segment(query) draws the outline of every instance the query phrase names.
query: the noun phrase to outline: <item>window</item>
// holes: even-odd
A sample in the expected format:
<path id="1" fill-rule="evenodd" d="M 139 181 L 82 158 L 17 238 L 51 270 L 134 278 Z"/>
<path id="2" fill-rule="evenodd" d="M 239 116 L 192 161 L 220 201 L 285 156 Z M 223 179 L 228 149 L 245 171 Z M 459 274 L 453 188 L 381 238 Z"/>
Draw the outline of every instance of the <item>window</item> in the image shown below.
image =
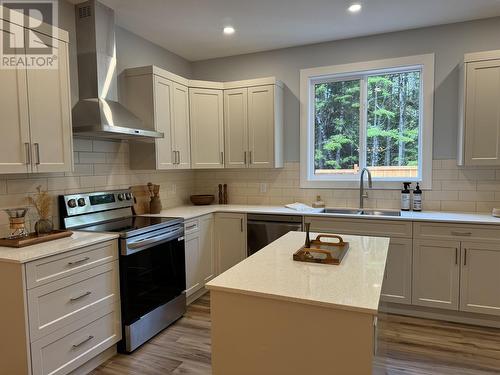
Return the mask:
<path id="1" fill-rule="evenodd" d="M 425 189 L 430 187 L 432 169 L 432 142 L 433 60 L 433 54 L 403 58 L 301 70 L 301 186 L 306 187 L 357 187 L 361 168 L 368 168 L 380 188 L 399 188 L 401 181 L 419 181 Z"/>

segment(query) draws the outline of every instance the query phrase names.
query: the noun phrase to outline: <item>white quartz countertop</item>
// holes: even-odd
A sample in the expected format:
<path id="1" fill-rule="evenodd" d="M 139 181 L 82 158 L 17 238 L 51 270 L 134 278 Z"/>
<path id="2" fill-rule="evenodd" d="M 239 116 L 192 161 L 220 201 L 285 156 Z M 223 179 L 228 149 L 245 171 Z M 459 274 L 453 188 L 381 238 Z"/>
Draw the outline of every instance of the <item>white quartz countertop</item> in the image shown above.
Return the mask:
<path id="1" fill-rule="evenodd" d="M 208 289 L 245 294 L 334 308 L 373 314 L 377 314 L 389 243 L 389 238 L 357 236 L 343 236 L 344 240 L 350 243 L 350 247 L 340 265 L 333 265 L 299 262 L 292 259 L 293 253 L 303 245 L 305 237 L 304 232 L 290 232 L 212 280 L 207 285 Z M 315 238 L 317 234 L 311 233 L 311 238 Z"/>
<path id="2" fill-rule="evenodd" d="M 306 216 L 357 218 L 380 220 L 428 221 L 439 222 L 481 224 L 487 224 L 500 225 L 500 219 L 487 214 L 432 211 L 416 212 L 411 211 L 407 212 L 401 212 L 401 216 L 386 216 L 364 215 L 342 214 L 322 213 L 320 208 L 305 212 L 297 211 L 280 206 L 250 205 L 220 205 L 192 206 L 186 205 L 168 209 L 162 210 L 160 214 L 146 216 L 180 217 L 186 220 L 212 213 L 219 212 L 244 213 L 277 214 L 282 214 Z"/>
<path id="3" fill-rule="evenodd" d="M 76 231 L 69 237 L 50 241 L 20 248 L 4 247 L 0 246 L 0 262 L 25 263 L 57 254 L 62 253 L 98 243 L 119 238 L 117 234 L 108 233 L 82 232 Z"/>

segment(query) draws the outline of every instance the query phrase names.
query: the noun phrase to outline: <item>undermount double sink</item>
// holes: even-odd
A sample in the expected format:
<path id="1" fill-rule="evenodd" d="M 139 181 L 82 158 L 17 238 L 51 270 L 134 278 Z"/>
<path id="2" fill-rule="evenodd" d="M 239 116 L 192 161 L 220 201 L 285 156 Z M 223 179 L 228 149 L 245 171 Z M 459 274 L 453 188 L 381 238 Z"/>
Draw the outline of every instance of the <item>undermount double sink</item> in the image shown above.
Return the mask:
<path id="1" fill-rule="evenodd" d="M 355 215 L 361 215 L 384 216 L 401 216 L 401 211 L 388 210 L 366 209 L 359 209 L 337 208 L 326 208 L 321 212 L 326 213 L 334 214 Z"/>

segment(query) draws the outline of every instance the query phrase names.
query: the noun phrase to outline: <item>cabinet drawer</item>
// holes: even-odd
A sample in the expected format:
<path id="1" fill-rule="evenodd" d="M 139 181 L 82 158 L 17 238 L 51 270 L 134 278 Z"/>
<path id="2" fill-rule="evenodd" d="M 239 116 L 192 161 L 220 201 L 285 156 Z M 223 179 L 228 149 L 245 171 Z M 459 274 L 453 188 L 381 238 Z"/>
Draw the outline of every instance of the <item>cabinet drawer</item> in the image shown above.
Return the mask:
<path id="1" fill-rule="evenodd" d="M 117 259 L 118 257 L 117 240 L 112 240 L 64 253 L 41 259 L 26 264 L 26 268 L 27 288 L 30 289 L 89 269 Z"/>
<path id="2" fill-rule="evenodd" d="M 370 219 L 346 219 L 330 218 L 310 216 L 306 216 L 304 220 L 307 223 L 311 223 L 311 232 L 322 232 L 371 236 L 387 237 L 412 238 L 412 223 L 405 221 Z"/>
<path id="3" fill-rule="evenodd" d="M 108 306 L 96 312 L 73 324 L 44 337 L 37 341 L 31 343 L 32 365 L 32 371 L 33 375 L 60 375 L 69 373 L 100 353 L 113 345 L 121 339 L 120 312 L 119 303 Z"/>
<path id="4" fill-rule="evenodd" d="M 453 240 L 457 241 L 466 240 L 496 241 L 500 242 L 500 228 L 492 225 L 455 225 L 436 223 L 414 222 L 414 230 L 415 238 L 419 238 L 424 239 L 428 238 Z"/>
<path id="5" fill-rule="evenodd" d="M 30 340 L 34 341 L 60 328 L 78 320 L 92 312 L 119 300 L 118 271 L 118 261 L 114 261 L 57 281 L 32 289 L 28 291 L 28 309 L 30 325 Z"/>
<path id="6" fill-rule="evenodd" d="M 185 235 L 189 235 L 189 234 L 198 232 L 199 230 L 199 218 L 195 218 L 187 221 L 185 221 L 184 225 Z"/>

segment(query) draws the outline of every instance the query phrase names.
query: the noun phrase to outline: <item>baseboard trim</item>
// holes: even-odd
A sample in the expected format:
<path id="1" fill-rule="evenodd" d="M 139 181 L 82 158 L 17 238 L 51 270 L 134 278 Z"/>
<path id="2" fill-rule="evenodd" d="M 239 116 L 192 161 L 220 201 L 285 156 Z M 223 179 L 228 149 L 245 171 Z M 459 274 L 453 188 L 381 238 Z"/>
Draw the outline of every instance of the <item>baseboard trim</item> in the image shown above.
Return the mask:
<path id="1" fill-rule="evenodd" d="M 204 287 L 187 297 L 187 305 L 191 304 L 193 302 L 208 292 L 208 291 L 209 290 Z"/>
<path id="2" fill-rule="evenodd" d="M 404 305 L 386 302 L 381 302 L 379 306 L 379 311 L 385 313 L 389 313 L 415 317 L 422 318 L 460 323 L 481 326 L 500 328 L 500 317 L 496 316 L 455 311 L 438 309 L 411 305 Z"/>

